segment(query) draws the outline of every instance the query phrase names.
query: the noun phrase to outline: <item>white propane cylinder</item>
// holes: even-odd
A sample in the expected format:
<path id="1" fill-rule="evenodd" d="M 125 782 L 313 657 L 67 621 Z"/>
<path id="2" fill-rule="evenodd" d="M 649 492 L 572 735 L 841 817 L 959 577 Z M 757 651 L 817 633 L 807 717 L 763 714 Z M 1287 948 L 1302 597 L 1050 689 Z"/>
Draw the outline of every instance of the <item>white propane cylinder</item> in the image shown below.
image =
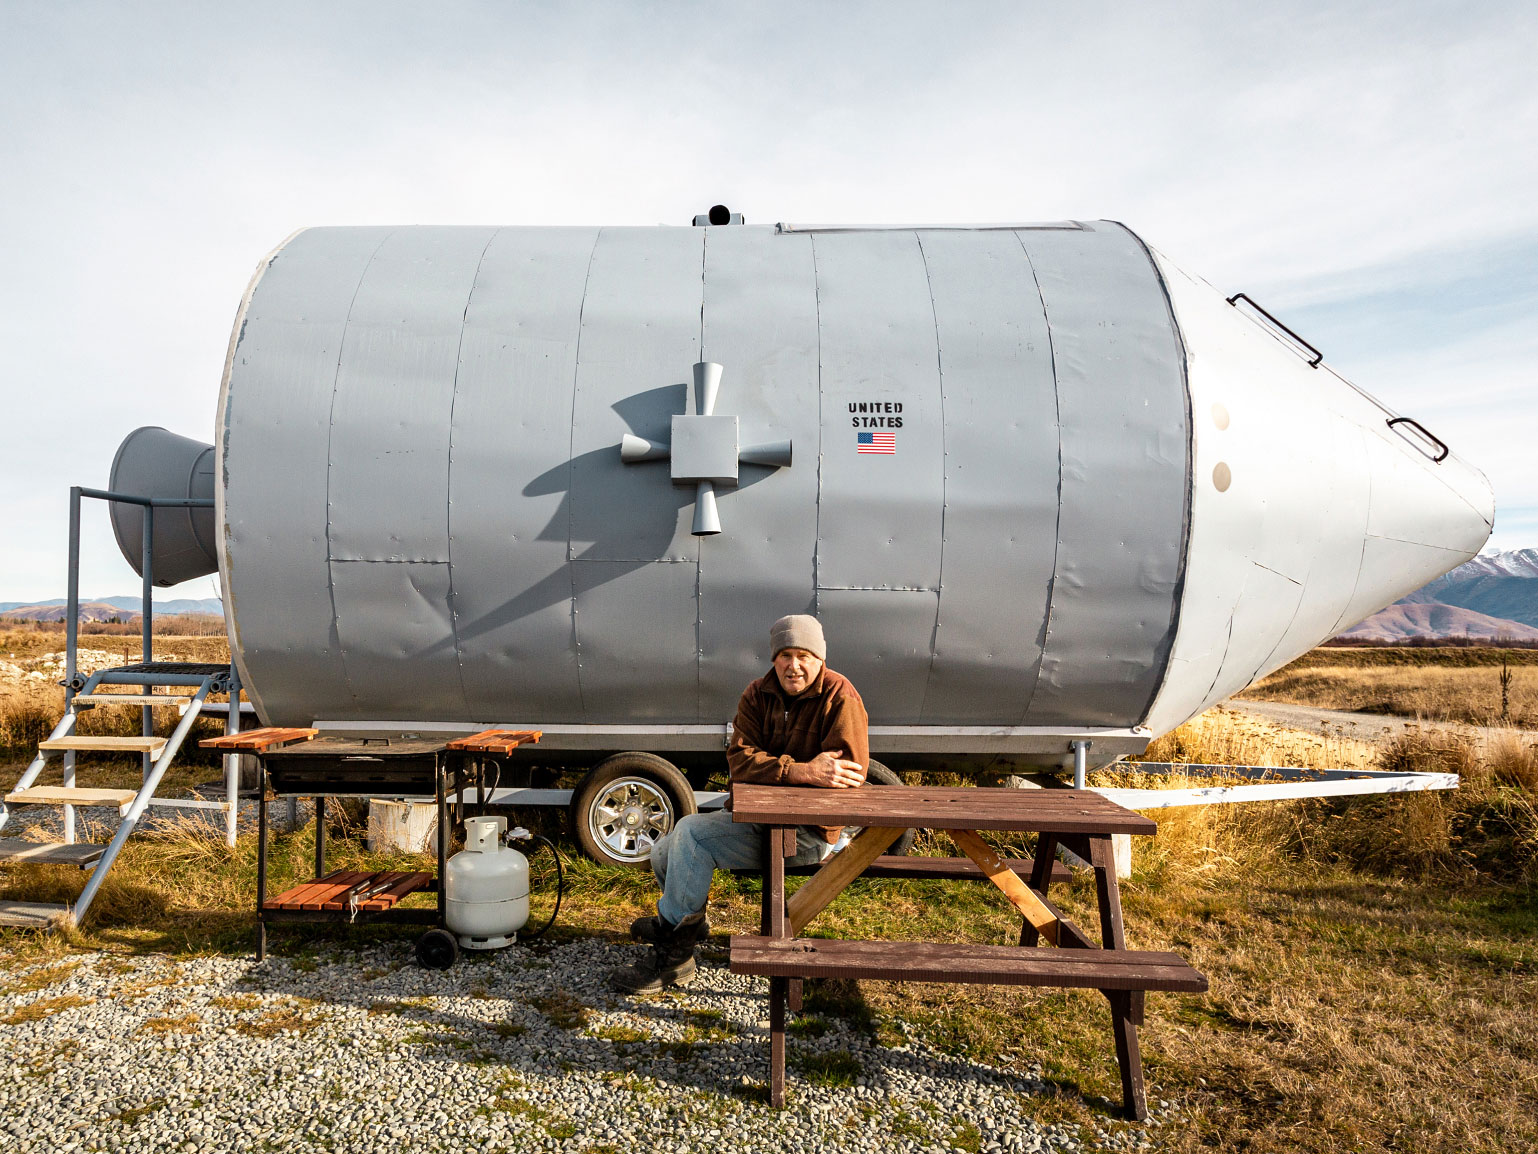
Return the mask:
<path id="1" fill-rule="evenodd" d="M 468 949 L 493 949 L 512 944 L 529 917 L 529 868 L 525 855 L 501 843 L 507 827 L 505 817 L 478 817 L 466 819 L 466 847 L 447 862 L 445 927 L 456 935 L 461 946 Z"/>

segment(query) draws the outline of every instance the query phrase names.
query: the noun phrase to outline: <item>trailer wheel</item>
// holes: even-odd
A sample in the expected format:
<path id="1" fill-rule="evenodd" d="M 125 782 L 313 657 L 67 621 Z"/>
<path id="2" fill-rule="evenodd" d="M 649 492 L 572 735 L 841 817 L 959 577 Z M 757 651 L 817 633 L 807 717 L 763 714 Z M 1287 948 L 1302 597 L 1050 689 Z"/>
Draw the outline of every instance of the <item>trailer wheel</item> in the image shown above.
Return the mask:
<path id="1" fill-rule="evenodd" d="M 459 951 L 458 943 L 454 935 L 443 929 L 436 928 L 427 931 L 416 941 L 415 954 L 418 964 L 423 968 L 435 970 L 446 970 L 453 966 L 458 957 Z"/>
<path id="2" fill-rule="evenodd" d="M 571 830 L 584 853 L 600 863 L 640 867 L 649 864 L 652 845 L 672 829 L 679 819 L 697 812 L 693 790 L 679 770 L 659 755 L 631 750 L 606 758 L 586 776 L 573 797 L 570 813 Z"/>
<path id="3" fill-rule="evenodd" d="M 878 761 L 870 760 L 865 776 L 868 784 L 884 786 L 900 786 L 904 784 L 896 773 Z M 915 839 L 917 830 L 909 828 L 902 833 L 886 852 L 890 855 L 904 855 L 908 853 Z"/>

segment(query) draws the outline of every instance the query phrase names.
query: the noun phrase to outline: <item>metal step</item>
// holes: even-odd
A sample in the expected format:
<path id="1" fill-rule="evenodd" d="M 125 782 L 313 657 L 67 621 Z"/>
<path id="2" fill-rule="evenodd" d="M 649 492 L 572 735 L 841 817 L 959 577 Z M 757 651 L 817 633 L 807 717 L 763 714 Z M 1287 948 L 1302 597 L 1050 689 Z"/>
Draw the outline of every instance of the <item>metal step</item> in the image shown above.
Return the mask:
<path id="1" fill-rule="evenodd" d="M 66 843 L 36 842 L 12 838 L 0 838 L 0 860 L 39 863 L 56 863 L 77 865 L 83 868 L 96 862 L 104 852 L 107 846 L 93 843 Z"/>
<path id="2" fill-rule="evenodd" d="M 89 788 L 54 786 L 43 786 L 14 791 L 6 795 L 4 800 L 8 803 L 25 804 L 71 804 L 79 806 L 116 807 L 122 812 L 127 810 L 137 795 L 137 791 L 124 789 Z"/>
<path id="3" fill-rule="evenodd" d="M 131 664 L 110 669 L 103 672 L 103 682 L 111 682 L 111 674 L 164 674 L 184 676 L 216 677 L 230 673 L 230 665 L 190 662 L 150 662 Z"/>
<path id="4" fill-rule="evenodd" d="M 192 695 L 154 695 L 123 693 L 94 693 L 90 694 L 80 694 L 73 698 L 74 703 L 144 705 L 184 705 L 192 700 Z"/>
<path id="5" fill-rule="evenodd" d="M 61 922 L 67 922 L 70 918 L 70 908 L 61 904 L 0 901 L 0 925 L 42 929 L 49 929 Z"/>
<path id="6" fill-rule="evenodd" d="M 167 739 L 159 736 L 139 737 L 68 736 L 39 742 L 37 747 L 41 750 L 64 750 L 98 752 L 107 751 L 124 751 L 146 753 L 157 757 L 165 747 Z"/>

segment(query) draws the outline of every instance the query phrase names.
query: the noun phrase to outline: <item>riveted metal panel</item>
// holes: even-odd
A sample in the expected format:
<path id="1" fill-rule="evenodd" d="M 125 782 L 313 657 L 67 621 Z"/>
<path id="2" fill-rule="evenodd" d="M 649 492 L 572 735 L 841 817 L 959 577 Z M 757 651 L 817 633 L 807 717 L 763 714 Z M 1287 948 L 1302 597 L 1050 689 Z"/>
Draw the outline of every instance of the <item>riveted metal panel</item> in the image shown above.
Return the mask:
<path id="1" fill-rule="evenodd" d="M 572 563 L 576 586 L 576 629 L 583 701 L 589 721 L 620 716 L 648 722 L 696 722 L 696 565 L 686 564 L 650 564 L 579 560 Z"/>
<path id="2" fill-rule="evenodd" d="M 511 228 L 499 230 L 483 255 L 465 319 L 454 404 L 449 484 L 454 623 L 471 717 L 492 721 L 517 716 L 554 722 L 581 720 L 573 615 L 574 592 L 568 557 L 571 407 L 583 294 L 596 228 Z"/>
<path id="3" fill-rule="evenodd" d="M 626 432 L 663 443 L 669 439 L 672 415 L 684 412 L 693 365 L 699 361 L 703 229 L 605 228 L 592 251 L 583 308 L 571 437 L 571 557 L 584 560 L 695 561 L 697 554 L 691 533 L 694 488 L 672 486 L 668 462 L 623 465 L 617 448 Z"/>
<path id="4" fill-rule="evenodd" d="M 934 314 L 924 262 L 916 234 L 900 232 L 816 234 L 814 238 L 821 342 L 822 446 L 817 583 L 822 588 L 938 589 L 940 574 L 943 455 L 941 403 Z M 894 436 L 895 453 L 859 453 L 856 439 L 861 432 Z"/>
<path id="5" fill-rule="evenodd" d="M 448 458 L 453 397 L 463 319 L 479 261 L 494 230 L 479 228 L 414 228 L 395 232 L 376 252 L 354 298 L 338 368 L 331 417 L 331 450 L 329 480 L 330 546 L 332 560 L 448 562 Z"/>
<path id="6" fill-rule="evenodd" d="M 332 566 L 356 560 L 380 565 L 428 564 L 409 573 L 333 576 L 334 602 L 350 686 L 357 697 L 372 701 L 370 686 L 413 683 L 462 717 L 466 710 L 450 614 L 448 507 L 450 430 L 463 319 L 479 262 L 494 230 L 481 228 L 420 228 L 396 232 L 376 252 L 354 298 L 338 370 L 332 409 L 328 508 Z M 378 594 L 397 589 L 408 599 L 409 613 Z M 432 609 L 420 601 L 431 594 L 443 597 Z M 442 631 L 433 637 L 424 632 L 436 624 Z"/>
<path id="7" fill-rule="evenodd" d="M 1053 567 L 1058 509 L 1058 444 L 1055 382 L 1045 316 L 1030 263 L 1014 232 L 945 231 L 920 234 L 936 314 L 944 417 L 944 527 L 938 629 L 923 710 L 924 720 L 1019 722 L 1037 682 Z"/>
<path id="8" fill-rule="evenodd" d="M 700 542 L 699 682 L 700 716 L 703 721 L 730 720 L 743 687 L 769 667 L 768 628 L 781 615 L 814 610 L 813 572 L 817 525 L 819 419 L 816 286 L 810 239 L 749 228 L 719 228 L 706 231 L 703 359 L 724 365 L 717 412 L 736 414 L 744 444 L 791 440 L 794 460 L 788 469 L 741 465 L 738 487 L 717 490 L 723 533 Z"/>
<path id="9" fill-rule="evenodd" d="M 828 664 L 851 680 L 862 696 L 873 724 L 918 724 L 922 712 L 924 687 L 931 654 L 930 642 L 938 605 L 938 592 L 926 590 L 818 590 L 816 612 L 824 628 L 828 649 Z"/>
<path id="10" fill-rule="evenodd" d="M 436 652 L 443 637 L 450 634 L 448 565 L 444 563 L 333 561 L 331 567 L 337 605 L 337 626 L 352 701 L 352 714 L 363 719 L 422 716 L 452 720 L 469 720 L 452 651 L 445 658 Z"/>
<path id="11" fill-rule="evenodd" d="M 1186 530 L 1188 428 L 1183 353 L 1160 278 L 1142 244 L 1120 225 L 1097 221 L 1092 231 L 1020 233 L 1040 284 L 1051 337 L 1057 383 L 1062 463 L 1057 559 L 1040 681 L 1026 717 L 1027 724 L 1134 724 L 1143 717 L 1161 681 L 1173 640 Z"/>
<path id="12" fill-rule="evenodd" d="M 255 282 L 235 330 L 223 393 L 218 437 L 221 576 L 236 658 L 245 685 L 266 724 L 296 724 L 321 715 L 343 715 L 351 708 L 334 621 L 328 560 L 326 482 L 332 393 L 350 305 L 370 258 L 393 230 L 385 228 L 338 228 L 303 231 L 274 254 Z"/>

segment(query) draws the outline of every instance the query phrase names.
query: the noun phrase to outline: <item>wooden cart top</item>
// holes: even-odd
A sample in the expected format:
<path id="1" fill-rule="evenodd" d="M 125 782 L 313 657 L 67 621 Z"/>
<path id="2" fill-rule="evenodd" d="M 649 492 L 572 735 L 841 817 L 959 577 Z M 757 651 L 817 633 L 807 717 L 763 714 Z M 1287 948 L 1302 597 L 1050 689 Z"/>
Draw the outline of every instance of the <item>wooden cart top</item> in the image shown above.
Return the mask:
<path id="1" fill-rule="evenodd" d="M 269 761 L 285 760 L 342 759 L 366 761 L 405 758 L 435 757 L 446 749 L 445 744 L 441 739 L 412 737 L 406 738 L 364 738 L 339 736 L 320 736 L 281 748 L 270 748 L 262 755 Z"/>
<path id="2" fill-rule="evenodd" d="M 1154 834 L 1157 823 L 1091 791 L 1066 789 L 961 788 L 869 786 L 850 789 L 833 789 L 734 783 L 731 790 L 734 820 L 775 825 L 844 825 L 973 830 L 1051 831 L 1061 833 L 1104 833 Z"/>

